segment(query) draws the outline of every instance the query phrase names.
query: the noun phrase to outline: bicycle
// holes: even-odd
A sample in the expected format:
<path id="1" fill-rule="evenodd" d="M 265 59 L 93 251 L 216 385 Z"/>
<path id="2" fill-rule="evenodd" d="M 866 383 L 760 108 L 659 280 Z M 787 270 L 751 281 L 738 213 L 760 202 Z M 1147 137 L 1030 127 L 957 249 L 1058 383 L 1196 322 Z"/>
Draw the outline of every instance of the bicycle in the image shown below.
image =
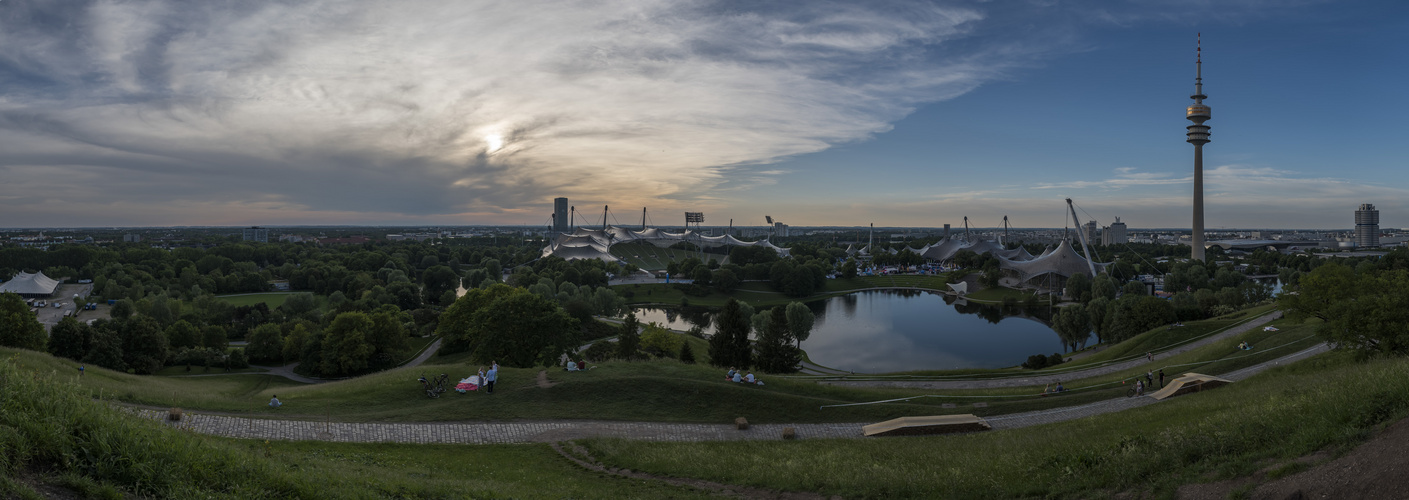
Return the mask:
<path id="1" fill-rule="evenodd" d="M 438 398 L 441 393 L 445 392 L 445 385 L 448 379 L 448 374 L 441 373 L 437 378 L 429 380 L 422 374 L 418 381 L 422 383 L 426 394 L 430 398 Z"/>

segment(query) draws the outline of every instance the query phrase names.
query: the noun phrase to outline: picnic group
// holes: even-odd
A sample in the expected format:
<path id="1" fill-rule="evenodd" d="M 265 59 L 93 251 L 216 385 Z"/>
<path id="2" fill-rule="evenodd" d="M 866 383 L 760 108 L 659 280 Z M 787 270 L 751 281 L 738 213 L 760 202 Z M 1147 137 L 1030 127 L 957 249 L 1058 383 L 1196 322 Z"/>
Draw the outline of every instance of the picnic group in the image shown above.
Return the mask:
<path id="1" fill-rule="evenodd" d="M 765 383 L 758 379 L 750 372 L 745 373 L 733 367 L 732 366 L 726 374 L 726 380 L 736 383 L 743 383 L 754 384 L 762 386 Z"/>

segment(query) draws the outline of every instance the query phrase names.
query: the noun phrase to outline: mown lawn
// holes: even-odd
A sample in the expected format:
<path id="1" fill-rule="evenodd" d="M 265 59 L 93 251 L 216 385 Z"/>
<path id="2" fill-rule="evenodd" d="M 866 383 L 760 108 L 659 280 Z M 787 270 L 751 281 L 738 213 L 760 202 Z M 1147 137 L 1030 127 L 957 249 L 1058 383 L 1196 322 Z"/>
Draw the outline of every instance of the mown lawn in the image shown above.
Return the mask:
<path id="1" fill-rule="evenodd" d="M 250 306 L 261 303 L 266 304 L 271 310 L 280 306 L 287 300 L 288 296 L 298 292 L 270 292 L 268 293 L 261 293 L 218 296 L 216 298 L 223 300 L 237 307 L 242 306 Z"/>

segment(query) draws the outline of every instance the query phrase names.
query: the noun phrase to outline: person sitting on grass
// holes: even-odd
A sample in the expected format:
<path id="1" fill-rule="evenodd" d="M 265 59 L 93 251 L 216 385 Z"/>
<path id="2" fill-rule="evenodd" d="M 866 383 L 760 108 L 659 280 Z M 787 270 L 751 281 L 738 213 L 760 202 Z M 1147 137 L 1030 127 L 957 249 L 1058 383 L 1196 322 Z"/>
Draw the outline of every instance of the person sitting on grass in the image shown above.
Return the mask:
<path id="1" fill-rule="evenodd" d="M 566 366 L 566 371 L 578 371 L 578 366 L 576 362 L 570 359 L 569 359 Z"/>
<path id="2" fill-rule="evenodd" d="M 277 409 L 283 405 L 277 397 L 277 395 L 273 395 L 269 403 L 269 407 Z"/>
<path id="3" fill-rule="evenodd" d="M 731 381 L 737 383 L 741 382 L 742 380 L 742 376 L 740 372 L 738 371 L 733 371 Z"/>
<path id="4" fill-rule="evenodd" d="M 726 374 L 726 379 L 734 379 L 737 373 L 737 371 L 734 367 L 730 367 L 729 371 Z"/>
<path id="5" fill-rule="evenodd" d="M 584 358 L 579 361 L 578 366 L 579 371 L 585 371 L 589 369 L 587 362 L 585 358 Z"/>

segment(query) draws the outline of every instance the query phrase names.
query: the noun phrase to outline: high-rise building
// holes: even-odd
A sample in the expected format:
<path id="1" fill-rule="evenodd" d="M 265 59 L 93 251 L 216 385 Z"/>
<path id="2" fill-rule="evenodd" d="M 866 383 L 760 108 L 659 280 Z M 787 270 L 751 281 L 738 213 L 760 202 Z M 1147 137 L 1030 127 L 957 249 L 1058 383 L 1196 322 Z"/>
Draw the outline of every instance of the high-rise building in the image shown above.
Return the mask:
<path id="1" fill-rule="evenodd" d="M 1378 211 L 1373 204 L 1361 204 L 1355 214 L 1355 245 L 1360 248 L 1379 247 L 1379 215 Z"/>
<path id="2" fill-rule="evenodd" d="M 1201 33 L 1196 50 L 1196 78 L 1195 93 L 1190 96 L 1195 101 L 1186 110 L 1186 118 L 1195 124 L 1187 126 L 1186 142 L 1193 144 L 1195 148 L 1194 165 L 1193 216 L 1192 227 L 1191 256 L 1194 260 L 1203 261 L 1205 256 L 1204 229 L 1203 183 L 1202 169 L 1203 163 L 1202 147 L 1210 141 L 1209 127 L 1203 123 L 1211 117 L 1211 108 L 1201 102 L 1208 97 L 1203 94 L 1201 79 Z"/>
<path id="3" fill-rule="evenodd" d="M 1115 222 L 1105 228 L 1102 232 L 1101 237 L 1102 245 L 1106 245 L 1127 244 L 1129 241 L 1126 224 L 1120 221 L 1119 217 L 1115 217 Z"/>
<path id="4" fill-rule="evenodd" d="M 553 232 L 565 233 L 569 231 L 569 210 L 568 199 L 565 197 L 554 198 Z"/>
<path id="5" fill-rule="evenodd" d="M 1082 228 L 1085 240 L 1087 244 L 1095 244 L 1097 240 L 1097 225 L 1096 221 L 1092 220 L 1085 224 Z"/>
<path id="6" fill-rule="evenodd" d="M 255 226 L 257 227 L 246 228 L 243 230 L 242 241 L 250 241 L 266 243 L 268 242 L 268 230 L 265 228 Z"/>

